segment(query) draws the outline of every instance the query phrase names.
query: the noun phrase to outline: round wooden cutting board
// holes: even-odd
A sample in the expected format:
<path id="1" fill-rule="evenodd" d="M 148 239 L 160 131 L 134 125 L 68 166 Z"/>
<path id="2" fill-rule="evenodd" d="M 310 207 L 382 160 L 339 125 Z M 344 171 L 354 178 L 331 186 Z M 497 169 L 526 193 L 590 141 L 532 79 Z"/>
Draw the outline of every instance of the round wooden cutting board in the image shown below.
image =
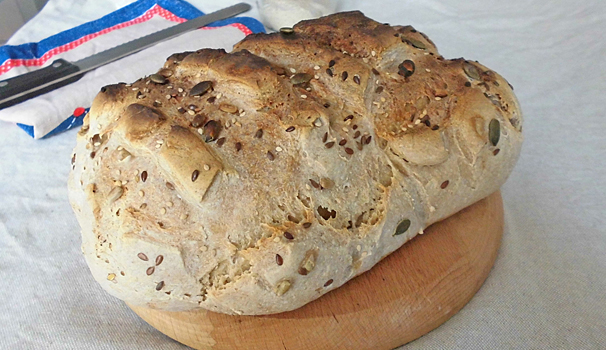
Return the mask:
<path id="1" fill-rule="evenodd" d="M 205 311 L 187 312 L 167 312 L 130 306 L 145 321 L 173 339 L 197 349 L 265 349 L 270 350 L 321 349 L 392 349 L 415 339 L 438 327 L 456 313 L 472 298 L 486 278 L 495 260 L 503 232 L 503 211 L 501 194 L 497 192 L 487 198 L 428 228 L 423 235 L 418 236 L 384 259 L 370 270 L 320 298 L 294 311 L 266 316 L 232 316 Z"/>

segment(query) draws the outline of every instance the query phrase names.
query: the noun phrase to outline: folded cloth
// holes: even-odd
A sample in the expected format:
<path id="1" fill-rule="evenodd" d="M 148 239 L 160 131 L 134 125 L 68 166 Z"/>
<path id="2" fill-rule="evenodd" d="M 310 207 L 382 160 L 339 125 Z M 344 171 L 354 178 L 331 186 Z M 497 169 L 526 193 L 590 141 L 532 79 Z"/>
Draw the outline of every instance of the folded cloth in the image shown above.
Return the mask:
<path id="1" fill-rule="evenodd" d="M 85 1 L 86 5 L 68 0 L 50 0 L 43 10 L 22 28 L 23 34 L 17 32 L 14 37 L 22 43 L 24 35 L 40 41 L 21 44 L 0 46 L 0 81 L 50 65 L 58 57 L 73 62 L 121 44 L 199 16 L 204 13 L 184 0 L 141 0 L 133 2 L 102 17 L 67 29 L 64 22 L 76 17 L 79 10 L 107 13 L 105 6 L 115 6 L 116 2 L 93 0 Z M 37 139 L 64 131 L 80 125 L 92 101 L 102 86 L 120 82 L 131 82 L 143 76 L 156 72 L 173 52 L 194 51 L 201 48 L 224 48 L 229 50 L 247 34 L 265 31 L 263 25 L 255 19 L 247 17 L 236 17 L 215 22 L 208 26 L 182 35 L 88 72 L 79 81 L 0 111 L 0 120 L 14 122 L 31 136 Z M 9 40 L 10 45 L 15 40 Z"/>

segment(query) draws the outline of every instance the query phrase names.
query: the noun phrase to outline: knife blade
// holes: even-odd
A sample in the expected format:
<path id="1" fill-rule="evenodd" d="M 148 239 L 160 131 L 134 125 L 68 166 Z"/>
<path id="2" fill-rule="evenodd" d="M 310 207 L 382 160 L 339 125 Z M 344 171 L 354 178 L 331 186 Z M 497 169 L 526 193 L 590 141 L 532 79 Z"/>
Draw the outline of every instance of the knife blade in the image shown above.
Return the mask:
<path id="1" fill-rule="evenodd" d="M 0 82 L 0 110 L 67 85 L 80 79 L 86 72 L 152 46 L 160 42 L 168 40 L 186 32 L 205 26 L 213 22 L 231 17 L 250 10 L 251 5 L 244 3 L 237 4 L 184 22 L 98 53 L 75 62 L 71 62 L 61 59 L 57 59 L 50 66 L 20 75 Z"/>

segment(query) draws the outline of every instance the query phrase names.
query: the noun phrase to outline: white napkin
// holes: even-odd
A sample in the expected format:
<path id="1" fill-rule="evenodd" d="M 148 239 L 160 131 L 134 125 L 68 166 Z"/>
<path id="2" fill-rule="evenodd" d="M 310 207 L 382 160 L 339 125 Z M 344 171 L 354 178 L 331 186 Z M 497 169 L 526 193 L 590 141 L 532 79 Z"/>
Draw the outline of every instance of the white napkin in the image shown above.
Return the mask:
<path id="1" fill-rule="evenodd" d="M 97 19 L 71 27 L 69 23 L 77 22 L 80 12 L 105 14 L 108 6 L 131 1 L 92 1 L 50 0 L 43 10 L 9 40 L 10 45 L 0 46 L 0 81 L 49 65 L 58 58 L 73 62 L 118 45 L 196 17 L 204 13 L 184 0 L 138 0 Z M 92 101 L 102 86 L 120 82 L 132 82 L 139 78 L 156 72 L 163 64 L 167 57 L 176 52 L 193 51 L 202 48 L 224 48 L 228 51 L 247 34 L 264 31 L 263 25 L 255 19 L 247 17 L 237 17 L 214 23 L 204 28 L 187 33 L 89 72 L 77 82 L 0 111 L 0 120 L 14 122 L 34 138 L 40 138 L 61 132 L 80 125 Z M 38 42 L 26 42 L 28 37 Z"/>

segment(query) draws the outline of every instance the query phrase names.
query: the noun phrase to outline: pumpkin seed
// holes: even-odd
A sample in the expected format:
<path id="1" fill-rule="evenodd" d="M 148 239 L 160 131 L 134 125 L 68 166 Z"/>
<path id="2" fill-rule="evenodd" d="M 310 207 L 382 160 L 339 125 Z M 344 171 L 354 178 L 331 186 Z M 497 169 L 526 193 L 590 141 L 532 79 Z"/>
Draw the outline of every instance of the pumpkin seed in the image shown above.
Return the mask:
<path id="1" fill-rule="evenodd" d="M 500 122 L 496 119 L 492 119 L 489 124 L 489 140 L 492 145 L 495 146 L 498 144 L 500 137 Z"/>
<path id="2" fill-rule="evenodd" d="M 173 75 L 173 71 L 169 69 L 164 68 L 159 71 L 158 70 L 158 74 L 162 75 L 163 77 L 168 78 L 172 76 Z"/>
<path id="3" fill-rule="evenodd" d="M 155 83 L 158 84 L 164 84 L 168 81 L 167 80 L 163 75 L 159 74 L 153 74 L 150 76 L 150 80 Z"/>
<path id="4" fill-rule="evenodd" d="M 397 227 L 393 236 L 399 235 L 404 233 L 409 229 L 411 225 L 411 221 L 409 219 L 405 219 L 399 223 Z"/>
<path id="5" fill-rule="evenodd" d="M 294 85 L 296 85 L 306 83 L 310 81 L 313 77 L 313 75 L 306 73 L 297 73 L 290 78 L 290 82 Z"/>
<path id="6" fill-rule="evenodd" d="M 425 49 L 427 48 L 425 44 L 423 42 L 413 39 L 407 39 L 406 41 L 414 47 L 417 48 L 421 49 Z"/>
<path id="7" fill-rule="evenodd" d="M 472 64 L 466 61 L 465 61 L 463 65 L 463 69 L 466 75 L 471 78 L 476 80 L 480 80 L 481 79 L 480 74 L 477 68 Z"/>
<path id="8" fill-rule="evenodd" d="M 212 82 L 210 81 L 204 81 L 195 85 L 190 91 L 189 95 L 192 96 L 202 96 L 212 88 Z"/>

